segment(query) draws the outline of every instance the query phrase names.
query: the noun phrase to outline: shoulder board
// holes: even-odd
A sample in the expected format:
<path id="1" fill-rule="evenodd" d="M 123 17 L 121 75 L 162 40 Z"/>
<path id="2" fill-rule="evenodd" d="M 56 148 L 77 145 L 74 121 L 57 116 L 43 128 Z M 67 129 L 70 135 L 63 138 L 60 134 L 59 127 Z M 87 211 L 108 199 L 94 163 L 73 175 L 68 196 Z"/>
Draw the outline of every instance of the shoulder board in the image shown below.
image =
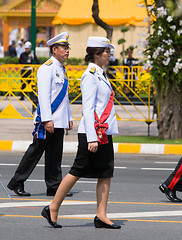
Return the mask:
<path id="1" fill-rule="evenodd" d="M 94 72 L 95 74 L 96 69 L 97 68 L 93 67 L 88 71 L 93 74 Z"/>
<path id="2" fill-rule="evenodd" d="M 50 59 L 48 60 L 44 63 L 44 64 L 48 66 L 52 64 L 54 62 Z"/>

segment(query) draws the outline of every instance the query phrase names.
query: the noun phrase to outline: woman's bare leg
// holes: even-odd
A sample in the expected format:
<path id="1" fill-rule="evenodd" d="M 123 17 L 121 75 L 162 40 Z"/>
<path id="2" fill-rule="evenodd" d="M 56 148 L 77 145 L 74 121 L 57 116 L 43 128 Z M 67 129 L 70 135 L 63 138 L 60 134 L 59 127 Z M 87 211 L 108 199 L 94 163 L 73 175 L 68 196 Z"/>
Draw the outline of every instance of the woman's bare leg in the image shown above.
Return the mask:
<path id="1" fill-rule="evenodd" d="M 57 222 L 58 211 L 59 211 L 60 206 L 62 203 L 67 194 L 71 189 L 79 178 L 79 177 L 74 176 L 68 173 L 63 179 L 60 184 L 58 188 L 54 198 L 50 205 L 49 206 L 50 209 L 51 219 L 53 222 Z"/>
<path id="2" fill-rule="evenodd" d="M 111 179 L 112 178 L 99 178 L 97 184 L 96 192 L 97 200 L 97 217 L 102 221 L 108 224 L 113 224 L 107 217 L 106 213 L 107 207 L 108 198 L 109 194 Z"/>

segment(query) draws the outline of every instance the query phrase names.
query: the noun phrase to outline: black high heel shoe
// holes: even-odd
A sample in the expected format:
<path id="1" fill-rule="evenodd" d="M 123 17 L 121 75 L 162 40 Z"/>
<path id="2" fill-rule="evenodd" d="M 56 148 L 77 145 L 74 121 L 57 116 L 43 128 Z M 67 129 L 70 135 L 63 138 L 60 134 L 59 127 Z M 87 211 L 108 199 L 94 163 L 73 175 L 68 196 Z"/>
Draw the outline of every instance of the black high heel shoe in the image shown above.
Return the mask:
<path id="1" fill-rule="evenodd" d="M 96 228 L 102 228 L 115 229 L 119 229 L 122 227 L 120 225 L 112 224 L 107 224 L 102 221 L 96 216 L 95 216 L 94 220 L 94 224 Z"/>
<path id="2" fill-rule="evenodd" d="M 44 208 L 41 213 L 42 216 L 47 219 L 48 223 L 54 228 L 62 228 L 62 226 L 58 224 L 56 223 L 58 222 L 53 222 L 51 219 L 50 213 L 50 209 L 49 206 L 48 206 L 44 207 Z"/>

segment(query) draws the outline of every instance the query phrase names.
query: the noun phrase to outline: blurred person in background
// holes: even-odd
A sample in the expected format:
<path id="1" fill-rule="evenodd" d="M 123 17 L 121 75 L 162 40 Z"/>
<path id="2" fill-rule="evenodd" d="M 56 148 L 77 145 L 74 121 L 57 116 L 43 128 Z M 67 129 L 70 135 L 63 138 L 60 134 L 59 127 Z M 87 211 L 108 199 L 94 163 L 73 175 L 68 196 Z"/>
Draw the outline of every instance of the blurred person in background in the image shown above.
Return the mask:
<path id="1" fill-rule="evenodd" d="M 0 58 L 3 58 L 4 56 L 4 48 L 1 42 L 0 43 Z"/>
<path id="2" fill-rule="evenodd" d="M 24 46 L 25 50 L 25 51 L 20 54 L 19 61 L 20 64 L 28 65 L 31 64 L 40 64 L 40 62 L 37 57 L 31 49 L 32 47 L 32 45 L 30 41 L 27 41 Z M 27 85 L 31 83 L 32 71 L 32 67 L 30 66 L 24 66 L 21 71 L 21 78 L 23 79 L 22 82 L 21 89 L 23 90 L 25 89 Z M 38 100 L 37 96 L 32 92 L 30 92 L 30 98 L 37 107 Z M 20 100 L 24 100 L 24 95 L 22 91 L 20 95 Z M 34 88 L 35 91 L 36 88 L 34 81 L 31 87 Z M 35 110 L 35 108 L 33 105 L 32 108 L 32 114 Z"/>
<path id="3" fill-rule="evenodd" d="M 133 96 L 134 94 L 131 90 L 131 89 L 134 90 L 135 88 L 135 82 L 137 79 L 137 75 L 136 77 L 137 71 L 133 69 L 134 66 L 138 66 L 138 59 L 137 59 L 133 57 L 133 52 L 134 48 L 135 47 L 131 46 L 127 49 L 127 53 L 128 57 L 123 60 L 123 66 L 125 66 L 129 67 L 129 71 L 126 67 L 124 70 L 124 79 L 129 81 L 125 81 L 127 85 L 124 86 L 124 91 L 127 96 Z"/>
<path id="4" fill-rule="evenodd" d="M 8 56 L 10 56 L 12 58 L 17 56 L 17 54 L 15 46 L 16 43 L 13 39 L 12 43 L 8 48 Z"/>
<path id="5" fill-rule="evenodd" d="M 22 53 L 26 50 L 25 49 L 23 45 L 23 42 L 20 40 L 18 40 L 18 44 L 17 42 L 18 46 L 16 48 L 17 57 L 19 58 L 21 54 Z"/>

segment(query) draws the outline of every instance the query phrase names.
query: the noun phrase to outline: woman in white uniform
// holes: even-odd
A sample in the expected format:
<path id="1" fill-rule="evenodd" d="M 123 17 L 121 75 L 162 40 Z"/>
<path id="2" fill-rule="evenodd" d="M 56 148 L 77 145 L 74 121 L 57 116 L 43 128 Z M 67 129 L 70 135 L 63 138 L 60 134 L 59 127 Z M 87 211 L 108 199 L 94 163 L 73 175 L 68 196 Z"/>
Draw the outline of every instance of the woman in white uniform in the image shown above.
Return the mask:
<path id="1" fill-rule="evenodd" d="M 103 66 L 108 64 L 110 56 L 110 49 L 114 48 L 107 38 L 101 37 L 89 37 L 87 45 L 85 60 L 90 62 L 82 77 L 81 83 L 83 114 L 78 130 L 78 151 L 74 163 L 69 172 L 62 181 L 51 204 L 43 209 L 42 216 L 46 218 L 50 225 L 57 229 L 63 227 L 57 223 L 58 210 L 60 206 L 67 194 L 78 180 L 82 177 L 89 178 L 97 178 L 98 180 L 96 189 L 97 203 L 97 213 L 94 219 L 95 228 L 104 228 L 119 229 L 121 226 L 115 224 L 108 219 L 106 213 L 108 199 L 110 187 L 111 179 L 113 177 L 114 165 L 114 155 L 112 138 L 112 134 L 117 134 L 118 130 L 114 107 L 113 100 L 113 92 L 108 78 L 104 75 Z"/>

